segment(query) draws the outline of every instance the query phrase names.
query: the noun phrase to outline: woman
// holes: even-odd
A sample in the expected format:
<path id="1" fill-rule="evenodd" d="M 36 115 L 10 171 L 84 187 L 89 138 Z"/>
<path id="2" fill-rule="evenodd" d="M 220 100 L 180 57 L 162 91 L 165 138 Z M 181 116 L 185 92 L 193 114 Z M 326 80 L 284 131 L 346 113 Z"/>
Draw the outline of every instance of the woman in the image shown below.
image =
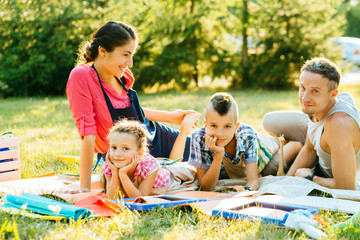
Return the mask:
<path id="1" fill-rule="evenodd" d="M 125 118 L 137 120 L 143 123 L 148 130 L 150 143 L 150 153 L 155 157 L 169 157 L 173 145 L 179 132 L 157 122 L 158 121 L 181 124 L 185 117 L 190 115 L 196 124 L 199 114 L 194 111 L 179 110 L 171 112 L 146 109 L 140 106 L 136 92 L 131 89 L 134 82 L 133 75 L 129 69 L 133 63 L 133 59 L 138 39 L 134 28 L 124 23 L 117 21 L 112 21 L 107 23 L 94 32 L 91 38 L 91 43 L 86 43 L 80 53 L 82 64 L 74 68 L 70 74 L 66 90 L 72 114 L 82 140 L 80 152 L 80 192 L 91 190 L 91 174 L 94 151 L 103 155 L 108 151 L 108 142 L 107 137 L 109 130 L 118 119 Z M 190 138 L 186 138 L 184 161 L 188 159 Z"/>

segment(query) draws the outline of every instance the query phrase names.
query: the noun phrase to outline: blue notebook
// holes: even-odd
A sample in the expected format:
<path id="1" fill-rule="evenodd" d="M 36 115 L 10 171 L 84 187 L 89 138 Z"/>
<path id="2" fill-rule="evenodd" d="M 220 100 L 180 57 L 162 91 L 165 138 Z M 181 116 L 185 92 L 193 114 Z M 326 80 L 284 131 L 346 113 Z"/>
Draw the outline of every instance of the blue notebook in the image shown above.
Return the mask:
<path id="1" fill-rule="evenodd" d="M 80 208 L 72 205 L 36 195 L 27 193 L 25 193 L 19 196 L 7 194 L 3 202 L 6 203 L 0 207 L 8 207 L 20 209 L 29 210 L 33 212 L 53 216 L 60 216 L 68 218 L 73 218 L 76 220 L 79 218 L 84 218 L 89 216 L 93 213 L 89 210 L 84 208 Z"/>
<path id="2" fill-rule="evenodd" d="M 131 198 L 117 199 L 111 200 L 118 203 L 124 203 L 127 208 L 134 210 L 141 211 L 145 211 L 154 209 L 159 208 L 168 208 L 177 206 L 186 205 L 190 203 L 201 202 L 206 201 L 206 199 L 194 198 L 182 197 L 167 195 L 161 195 L 157 196 L 141 197 L 135 198 Z"/>

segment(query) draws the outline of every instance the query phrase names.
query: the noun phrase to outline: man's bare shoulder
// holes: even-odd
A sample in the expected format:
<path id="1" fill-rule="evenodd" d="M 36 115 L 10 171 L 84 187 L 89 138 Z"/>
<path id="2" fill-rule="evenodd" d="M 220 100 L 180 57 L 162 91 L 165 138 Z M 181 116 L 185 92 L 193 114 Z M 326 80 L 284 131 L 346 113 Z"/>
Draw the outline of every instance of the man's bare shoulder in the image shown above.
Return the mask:
<path id="1" fill-rule="evenodd" d="M 340 128 L 339 130 L 346 128 L 349 128 L 354 130 L 359 128 L 355 120 L 347 114 L 343 112 L 337 112 L 329 116 L 325 121 L 324 128 Z"/>
<path id="2" fill-rule="evenodd" d="M 360 135 L 360 130 L 358 125 L 354 119 L 347 114 L 343 112 L 336 112 L 330 116 L 325 120 L 324 127 L 324 132 L 323 137 L 324 135 L 328 142 L 330 139 L 334 140 L 336 142 L 341 139 L 341 141 L 345 141 L 345 139 L 351 141 L 351 136 L 357 138 L 359 137 L 355 137 Z"/>

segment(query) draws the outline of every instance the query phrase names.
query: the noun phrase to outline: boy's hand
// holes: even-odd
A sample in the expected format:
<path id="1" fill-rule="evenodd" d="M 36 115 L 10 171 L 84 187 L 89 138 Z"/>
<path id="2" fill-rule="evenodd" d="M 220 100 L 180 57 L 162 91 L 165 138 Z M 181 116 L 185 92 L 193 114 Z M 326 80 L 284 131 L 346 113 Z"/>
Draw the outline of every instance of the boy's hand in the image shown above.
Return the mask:
<path id="1" fill-rule="evenodd" d="M 131 162 L 127 165 L 119 169 L 119 174 L 128 174 L 130 172 L 136 171 L 135 170 L 137 166 L 140 161 L 140 157 L 137 154 L 133 157 L 132 162 Z"/>
<path id="2" fill-rule="evenodd" d="M 183 131 L 187 133 L 185 134 L 189 134 L 191 130 L 197 126 L 198 126 L 199 119 L 201 114 L 196 112 L 193 113 L 189 114 L 188 114 L 185 116 L 181 123 L 180 131 Z"/>
<path id="3" fill-rule="evenodd" d="M 224 154 L 225 152 L 225 148 L 223 147 L 217 146 L 216 143 L 217 137 L 215 136 L 213 137 L 207 134 L 205 134 L 205 146 L 209 148 L 215 152 L 215 154 Z"/>

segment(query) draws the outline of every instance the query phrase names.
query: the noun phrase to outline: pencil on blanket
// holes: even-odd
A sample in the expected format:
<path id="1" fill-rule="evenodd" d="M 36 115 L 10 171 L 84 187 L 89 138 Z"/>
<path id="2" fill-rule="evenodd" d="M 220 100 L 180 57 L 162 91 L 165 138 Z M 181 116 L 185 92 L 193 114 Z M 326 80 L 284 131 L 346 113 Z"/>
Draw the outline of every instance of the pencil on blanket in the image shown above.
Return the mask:
<path id="1" fill-rule="evenodd" d="M 279 149 L 280 153 L 279 164 L 277 174 L 277 176 L 285 176 L 284 168 L 283 155 L 283 148 L 285 140 L 283 135 L 282 135 L 278 137 L 278 139 L 280 143 L 280 151 Z"/>

